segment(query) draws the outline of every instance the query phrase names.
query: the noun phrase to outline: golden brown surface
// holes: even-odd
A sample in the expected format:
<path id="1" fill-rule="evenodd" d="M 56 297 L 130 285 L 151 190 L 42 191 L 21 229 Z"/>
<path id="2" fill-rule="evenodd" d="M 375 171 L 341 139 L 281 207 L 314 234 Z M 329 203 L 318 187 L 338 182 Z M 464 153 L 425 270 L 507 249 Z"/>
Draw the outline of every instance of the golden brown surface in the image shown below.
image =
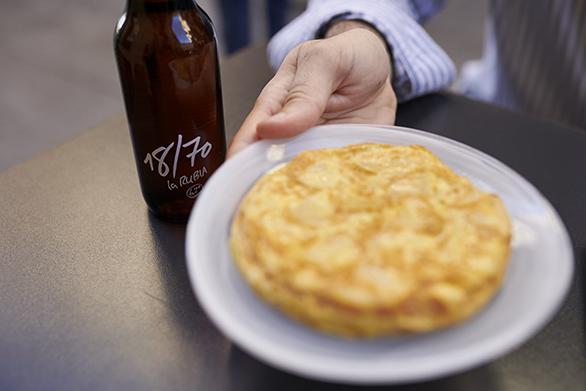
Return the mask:
<path id="1" fill-rule="evenodd" d="M 286 165 L 258 180 L 242 202 L 233 222 L 230 243 L 234 257 L 242 273 L 257 294 L 292 317 L 323 331 L 345 336 L 376 336 L 430 331 L 462 321 L 483 307 L 500 286 L 509 258 L 510 222 L 504 206 L 497 196 L 480 191 L 466 179 L 456 174 L 425 148 L 418 146 L 397 146 L 378 144 L 361 144 L 340 148 L 303 152 Z"/>

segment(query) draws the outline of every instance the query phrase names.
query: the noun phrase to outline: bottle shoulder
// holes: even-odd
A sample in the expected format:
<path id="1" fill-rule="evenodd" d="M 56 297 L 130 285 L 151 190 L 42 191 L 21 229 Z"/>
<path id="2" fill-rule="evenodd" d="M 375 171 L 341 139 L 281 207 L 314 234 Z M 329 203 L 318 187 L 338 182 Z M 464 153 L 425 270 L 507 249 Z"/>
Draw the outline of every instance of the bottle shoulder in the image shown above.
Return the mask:
<path id="1" fill-rule="evenodd" d="M 216 45 L 213 28 L 207 19 L 202 17 L 197 10 L 181 10 L 183 11 L 148 13 L 126 13 L 121 16 L 116 26 L 114 37 L 114 43 L 116 50 L 130 50 L 149 51 L 153 50 L 160 51 L 192 52 L 211 44 Z"/>

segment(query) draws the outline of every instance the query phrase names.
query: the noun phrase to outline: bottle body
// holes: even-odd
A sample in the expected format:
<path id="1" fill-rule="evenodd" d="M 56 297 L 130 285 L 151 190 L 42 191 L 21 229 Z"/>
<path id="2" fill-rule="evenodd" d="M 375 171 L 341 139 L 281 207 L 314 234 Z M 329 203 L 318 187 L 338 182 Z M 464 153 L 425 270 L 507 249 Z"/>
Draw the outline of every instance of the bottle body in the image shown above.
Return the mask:
<path id="1" fill-rule="evenodd" d="M 226 150 L 220 77 L 216 42 L 211 23 L 203 11 L 192 2 L 149 0 L 137 0 L 139 6 L 131 7 L 133 0 L 129 0 L 127 11 L 120 21 L 115 35 L 114 44 L 116 57 L 142 193 L 149 208 L 154 214 L 168 220 L 185 221 L 204 183 L 225 159 Z"/>

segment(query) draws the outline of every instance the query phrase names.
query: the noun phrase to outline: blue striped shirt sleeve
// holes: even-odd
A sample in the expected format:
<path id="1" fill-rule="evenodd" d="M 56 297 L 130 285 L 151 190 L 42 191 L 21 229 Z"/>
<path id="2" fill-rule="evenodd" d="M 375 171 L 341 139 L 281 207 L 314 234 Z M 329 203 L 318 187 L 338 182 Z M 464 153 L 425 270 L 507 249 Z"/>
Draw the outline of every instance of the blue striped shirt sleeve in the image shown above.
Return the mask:
<path id="1" fill-rule="evenodd" d="M 424 30 L 418 22 L 425 19 L 438 10 L 443 0 L 438 0 L 310 0 L 306 11 L 275 35 L 268 45 L 268 55 L 271 66 L 276 70 L 289 51 L 304 41 L 315 39 L 319 29 L 333 18 L 341 16 L 345 19 L 362 20 L 374 26 L 386 39 L 393 52 L 393 87 L 399 101 L 405 101 L 446 87 L 454 80 L 455 74 L 454 64 L 447 55 Z"/>

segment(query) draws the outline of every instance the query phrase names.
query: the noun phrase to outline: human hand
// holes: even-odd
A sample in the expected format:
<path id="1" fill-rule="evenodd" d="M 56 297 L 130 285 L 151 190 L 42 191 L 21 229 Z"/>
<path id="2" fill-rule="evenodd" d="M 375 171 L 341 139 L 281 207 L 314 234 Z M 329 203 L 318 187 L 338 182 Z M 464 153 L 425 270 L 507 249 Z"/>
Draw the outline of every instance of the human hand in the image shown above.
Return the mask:
<path id="1" fill-rule="evenodd" d="M 229 157 L 250 144 L 260 139 L 283 138 L 294 136 L 315 125 L 337 123 L 369 123 L 394 125 L 396 106 L 396 98 L 391 86 L 391 69 L 389 55 L 381 37 L 364 24 L 357 22 L 341 22 L 339 26 L 334 25 L 333 31 L 350 27 L 349 30 L 325 39 L 305 42 L 291 51 L 285 59 L 276 74 L 261 92 L 253 108 L 236 134 L 228 152 Z M 347 23 L 360 24 L 364 28 L 355 28 Z"/>

